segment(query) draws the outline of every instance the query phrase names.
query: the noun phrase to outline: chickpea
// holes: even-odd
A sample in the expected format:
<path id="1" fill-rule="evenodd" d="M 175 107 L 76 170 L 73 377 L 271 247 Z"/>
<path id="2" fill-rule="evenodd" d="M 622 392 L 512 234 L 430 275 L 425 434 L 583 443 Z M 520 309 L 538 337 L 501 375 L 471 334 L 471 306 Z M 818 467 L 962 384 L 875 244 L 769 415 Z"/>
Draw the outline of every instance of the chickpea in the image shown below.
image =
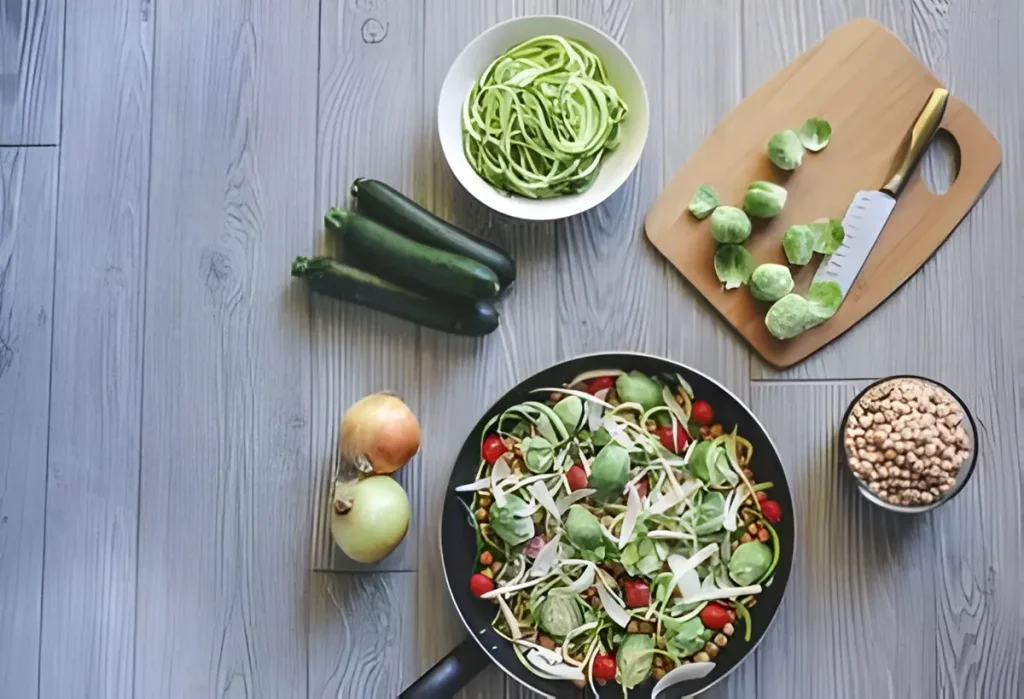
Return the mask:
<path id="1" fill-rule="evenodd" d="M 721 631 L 728 637 L 733 635 L 735 631 L 735 628 L 732 623 L 726 623 Z M 723 642 L 718 645 L 725 645 Z"/>
<path id="2" fill-rule="evenodd" d="M 767 529 L 761 529 L 758 533 L 757 538 L 759 542 L 763 543 L 767 543 L 770 539 L 770 535 Z"/>
<path id="3" fill-rule="evenodd" d="M 480 522 L 486 522 L 488 519 L 488 511 L 486 508 L 482 507 L 475 512 L 475 518 Z"/>
<path id="4" fill-rule="evenodd" d="M 717 646 L 722 647 L 726 646 L 728 641 L 728 637 L 722 633 L 719 633 L 714 636 L 713 641 Z"/>
<path id="5" fill-rule="evenodd" d="M 495 575 L 502 569 L 503 563 L 499 561 L 496 561 L 491 564 L 490 568 Z"/>
<path id="6" fill-rule="evenodd" d="M 756 536 L 758 532 L 758 526 L 752 522 L 747 528 L 747 532 L 752 536 Z"/>
<path id="7" fill-rule="evenodd" d="M 708 655 L 710 659 L 714 659 L 719 653 L 719 649 L 717 645 L 711 642 L 707 642 L 704 648 L 704 652 Z"/>
<path id="8" fill-rule="evenodd" d="M 663 667 L 657 666 L 652 669 L 652 675 L 654 679 L 659 680 L 667 674 L 666 670 Z"/>
<path id="9" fill-rule="evenodd" d="M 709 435 L 713 438 L 720 437 L 723 433 L 723 428 L 721 424 L 715 424 L 710 427 L 709 431 Z"/>
<path id="10" fill-rule="evenodd" d="M 711 658 L 707 652 L 702 651 L 697 653 L 693 656 L 693 662 L 698 663 L 703 663 L 710 662 Z"/>

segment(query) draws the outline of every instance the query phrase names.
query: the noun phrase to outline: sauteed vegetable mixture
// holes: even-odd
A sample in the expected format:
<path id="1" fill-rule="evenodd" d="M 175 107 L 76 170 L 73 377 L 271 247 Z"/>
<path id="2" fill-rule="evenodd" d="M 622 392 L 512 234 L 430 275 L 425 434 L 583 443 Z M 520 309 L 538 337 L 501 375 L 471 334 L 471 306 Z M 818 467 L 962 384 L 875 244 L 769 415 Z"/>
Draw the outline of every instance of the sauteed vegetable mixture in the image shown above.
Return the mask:
<path id="1" fill-rule="evenodd" d="M 511 642 L 523 665 L 542 678 L 571 680 L 580 686 L 616 681 L 625 694 L 651 676 L 660 681 L 653 694 L 669 685 L 709 674 L 722 647 L 742 634 L 749 641 L 751 630 L 748 612 L 771 579 L 779 557 L 779 540 L 772 525 L 784 516 L 778 503 L 770 499 L 771 482 L 757 483 L 753 447 L 745 438 L 715 422 L 714 407 L 697 398 L 682 376 L 649 376 L 635 371 L 607 370 L 581 374 L 563 387 L 538 389 L 538 400 L 521 403 L 492 418 L 481 436 L 481 459 L 476 481 L 455 489 L 472 495 L 469 520 L 476 532 L 478 566 L 468 582 L 474 595 L 495 602 L 494 630 Z"/>

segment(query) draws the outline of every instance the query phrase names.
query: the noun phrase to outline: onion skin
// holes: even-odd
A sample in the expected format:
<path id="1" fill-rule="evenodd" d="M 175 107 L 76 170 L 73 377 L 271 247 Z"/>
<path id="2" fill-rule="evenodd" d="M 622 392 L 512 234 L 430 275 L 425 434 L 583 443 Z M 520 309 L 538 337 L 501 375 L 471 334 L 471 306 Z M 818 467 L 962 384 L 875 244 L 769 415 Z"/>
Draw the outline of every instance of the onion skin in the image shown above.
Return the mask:
<path id="1" fill-rule="evenodd" d="M 343 459 L 356 465 L 361 471 L 379 474 L 390 474 L 402 467 L 418 452 L 421 440 L 420 426 L 416 417 L 404 402 L 394 394 L 378 393 L 362 398 L 349 408 L 342 419 L 340 431 L 340 451 Z"/>
<path id="2" fill-rule="evenodd" d="M 410 507 L 408 498 L 402 486 L 388 476 L 378 475 L 352 482 L 335 484 L 334 503 L 331 520 L 331 532 L 335 542 L 350 559 L 362 563 L 377 563 L 393 551 L 404 538 L 408 529 L 410 517 Z"/>

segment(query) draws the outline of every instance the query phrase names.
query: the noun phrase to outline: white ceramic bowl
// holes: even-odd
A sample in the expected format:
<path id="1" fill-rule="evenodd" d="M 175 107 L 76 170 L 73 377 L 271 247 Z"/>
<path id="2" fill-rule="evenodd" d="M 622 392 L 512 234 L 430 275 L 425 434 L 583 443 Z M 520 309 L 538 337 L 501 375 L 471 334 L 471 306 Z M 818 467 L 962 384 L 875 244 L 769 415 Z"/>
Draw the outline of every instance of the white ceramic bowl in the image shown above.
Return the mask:
<path id="1" fill-rule="evenodd" d="M 573 19 L 559 16 L 532 16 L 509 20 L 491 27 L 469 43 L 452 64 L 441 88 L 438 107 L 438 129 L 443 152 L 452 171 L 463 187 L 482 203 L 494 210 L 515 218 L 531 220 L 552 220 L 564 218 L 586 211 L 600 204 L 622 185 L 638 163 L 649 130 L 649 108 L 646 88 L 638 69 L 620 45 L 598 29 Z M 602 59 L 610 82 L 627 104 L 629 111 L 621 126 L 621 139 L 618 147 L 603 159 L 599 175 L 589 189 L 583 193 L 538 200 L 506 194 L 498 191 L 476 174 L 465 155 L 462 142 L 462 106 L 475 81 L 496 58 L 515 45 L 534 37 L 549 34 L 556 34 L 584 42 Z"/>

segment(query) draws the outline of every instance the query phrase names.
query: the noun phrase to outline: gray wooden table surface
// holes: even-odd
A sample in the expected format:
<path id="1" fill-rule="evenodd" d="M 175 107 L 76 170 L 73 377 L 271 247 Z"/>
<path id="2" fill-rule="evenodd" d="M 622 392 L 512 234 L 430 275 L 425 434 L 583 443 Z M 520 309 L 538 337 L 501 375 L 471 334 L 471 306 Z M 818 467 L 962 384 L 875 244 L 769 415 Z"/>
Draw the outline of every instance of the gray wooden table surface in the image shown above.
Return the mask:
<path id="1" fill-rule="evenodd" d="M 1024 406 L 1024 294 L 1020 280 L 1024 210 L 1024 9 L 1014 0 L 579 0 L 0 0 L 0 697 L 393 697 L 464 637 L 440 575 L 436 519 L 452 458 L 482 410 L 519 379 L 562 358 L 588 351 L 622 349 L 664 354 L 715 376 L 750 403 L 779 443 L 796 490 L 801 538 L 787 599 L 767 640 L 711 697 L 956 697 L 1001 699 L 1022 696 L 1021 448 Z M 727 110 L 830 29 L 865 14 L 883 21 L 979 115 L 1002 142 L 1004 161 L 983 199 L 933 259 L 879 310 L 830 347 L 790 371 L 778 373 L 760 362 L 643 240 L 642 215 L 660 188 Z M 651 93 L 652 132 L 638 171 L 605 206 L 556 224 L 515 224 L 490 215 L 455 185 L 436 143 L 435 102 L 447 66 L 463 45 L 494 22 L 520 14 L 557 13 L 583 18 L 618 38 L 636 60 Z M 501 331 L 481 341 L 449 337 L 354 307 L 311 296 L 287 275 L 290 258 L 316 249 L 319 217 L 363 174 L 391 182 L 434 210 L 509 247 L 520 266 L 518 289 L 504 305 Z M 965 397 L 978 419 L 982 458 L 973 481 L 954 502 L 931 515 L 908 521 L 867 508 L 835 467 L 835 426 L 849 399 L 868 379 L 897 372 L 921 373 L 946 382 Z M 414 524 L 400 549 L 373 571 L 346 563 L 332 547 L 322 518 L 326 478 L 341 413 L 356 397 L 380 389 L 397 389 L 420 415 L 425 437 L 422 453 L 400 474 L 413 502 Z M 501 671 L 488 667 L 464 697 L 526 697 Z M 952 172 L 941 147 L 929 155 L 924 176 L 939 191 Z"/>

